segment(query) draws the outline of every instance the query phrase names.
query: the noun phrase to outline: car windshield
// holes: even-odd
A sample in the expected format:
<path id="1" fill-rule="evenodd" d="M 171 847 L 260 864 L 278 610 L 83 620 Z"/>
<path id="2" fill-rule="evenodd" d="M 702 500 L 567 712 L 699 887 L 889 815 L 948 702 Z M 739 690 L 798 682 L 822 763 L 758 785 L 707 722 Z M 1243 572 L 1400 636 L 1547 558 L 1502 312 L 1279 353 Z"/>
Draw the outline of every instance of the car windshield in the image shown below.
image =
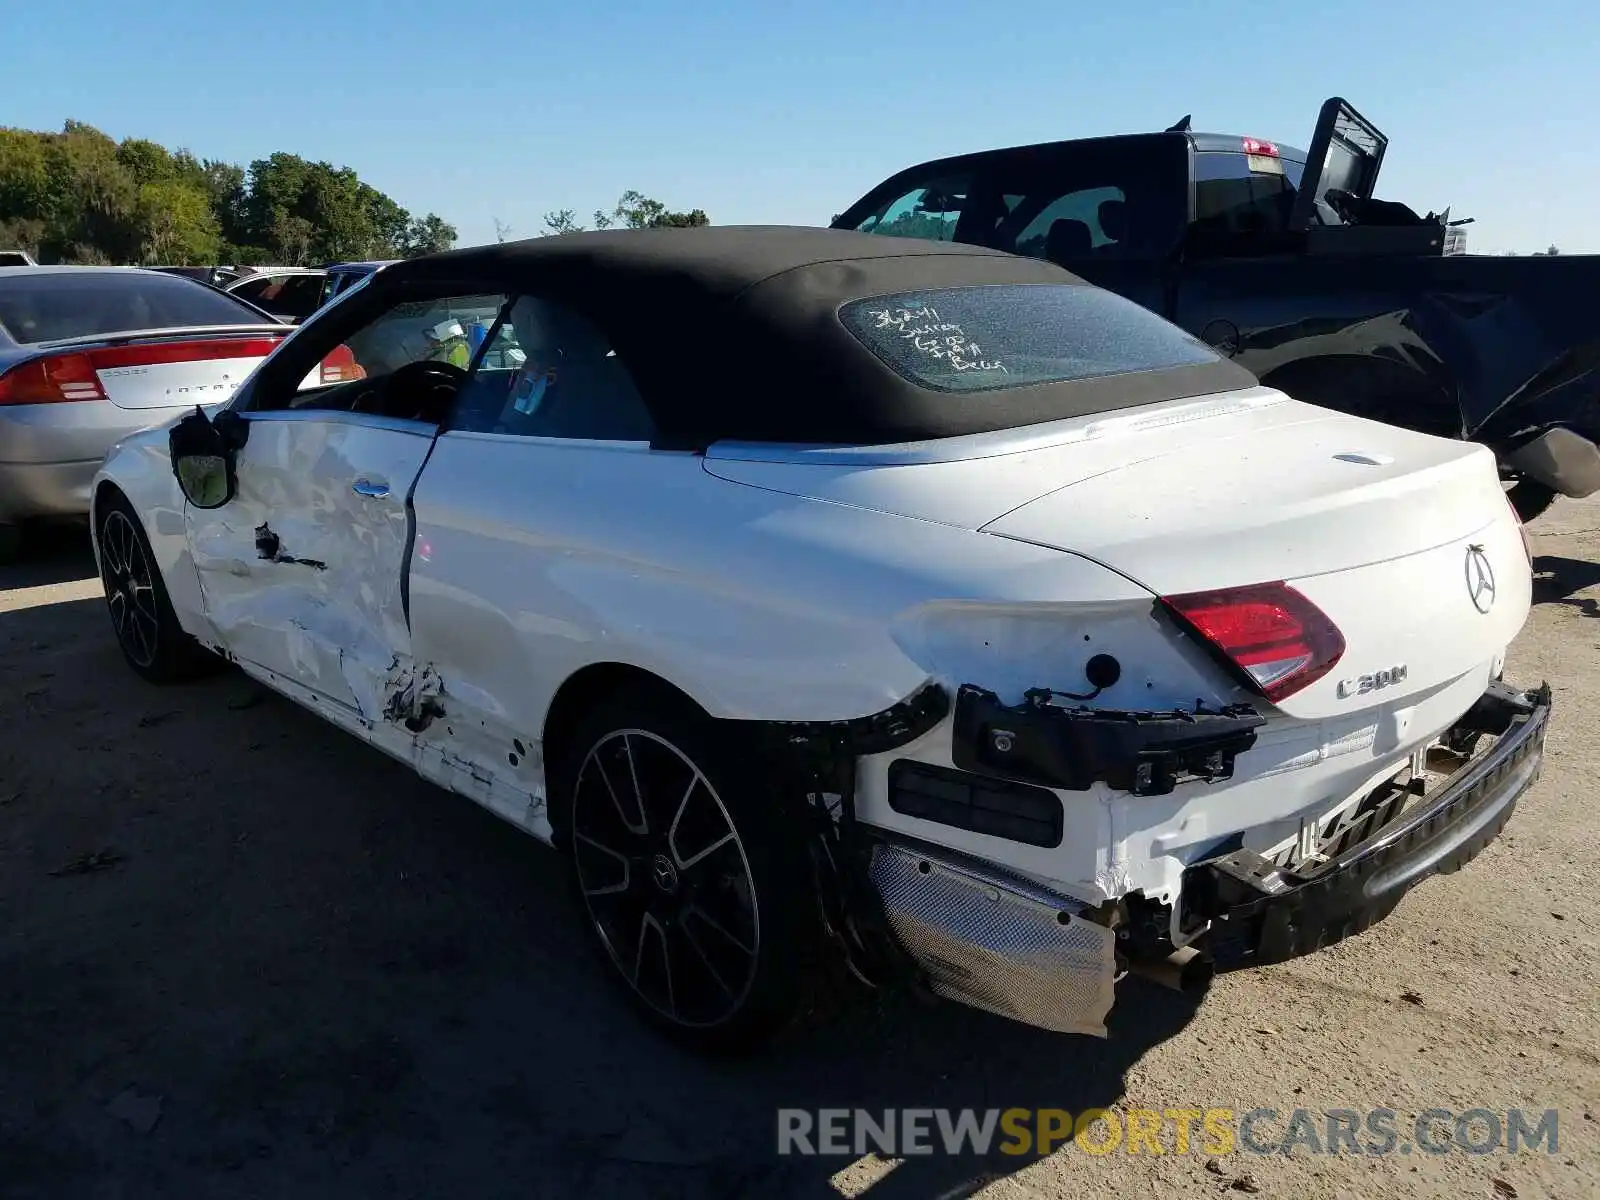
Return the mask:
<path id="1" fill-rule="evenodd" d="M 163 328 L 269 323 L 266 316 L 219 291 L 180 276 L 150 271 L 68 270 L 0 275 L 0 327 L 14 342 L 32 343 Z"/>
<path id="2" fill-rule="evenodd" d="M 850 332 L 888 366 L 918 386 L 941 392 L 981 392 L 1196 365 L 1218 361 L 1211 349 L 1160 317 L 1122 297 L 1090 286 L 1069 283 L 977 286 L 885 295 L 851 302 L 840 308 L 840 319 Z"/>

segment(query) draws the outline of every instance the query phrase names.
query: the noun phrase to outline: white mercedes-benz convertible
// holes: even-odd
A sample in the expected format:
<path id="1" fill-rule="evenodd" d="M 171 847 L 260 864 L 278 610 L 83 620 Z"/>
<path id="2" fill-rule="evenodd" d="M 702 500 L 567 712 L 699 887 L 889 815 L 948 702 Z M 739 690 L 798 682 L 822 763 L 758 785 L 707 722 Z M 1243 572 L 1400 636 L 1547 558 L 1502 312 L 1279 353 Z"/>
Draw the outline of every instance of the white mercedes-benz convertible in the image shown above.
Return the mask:
<path id="1" fill-rule="evenodd" d="M 902 981 L 1051 1030 L 1099 1033 L 1124 974 L 1195 986 L 1215 967 L 1269 962 L 1312 951 L 1381 919 L 1415 883 L 1461 866 L 1497 835 L 1540 767 L 1551 696 L 1502 682 L 1503 657 L 1531 605 L 1529 553 L 1488 450 L 1314 408 L 1271 390 L 1159 317 L 1046 263 L 970 247 L 782 227 L 590 233 L 454 252 L 390 266 L 294 331 L 222 407 L 129 438 L 109 455 L 93 490 L 95 544 L 116 637 L 135 671 L 165 683 L 225 661 L 559 849 L 607 967 L 650 1020 L 700 1048 L 748 1047 L 792 1018 L 832 953 L 872 984 Z"/>

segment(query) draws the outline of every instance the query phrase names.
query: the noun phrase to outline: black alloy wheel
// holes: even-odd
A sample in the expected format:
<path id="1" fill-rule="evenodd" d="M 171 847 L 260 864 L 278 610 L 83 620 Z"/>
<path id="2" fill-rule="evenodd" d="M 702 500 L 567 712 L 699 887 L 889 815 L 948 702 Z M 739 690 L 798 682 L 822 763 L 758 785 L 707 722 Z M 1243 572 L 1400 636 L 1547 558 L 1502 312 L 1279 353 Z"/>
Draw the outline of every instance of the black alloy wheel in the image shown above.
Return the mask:
<path id="1" fill-rule="evenodd" d="M 122 650 L 136 669 L 150 670 L 156 661 L 160 646 L 161 622 L 156 603 L 151 565 L 140 534 L 127 514 L 119 508 L 113 508 L 106 515 L 101 527 L 100 546 L 101 576 L 114 629 Z"/>
<path id="2" fill-rule="evenodd" d="M 603 962 L 646 1021 L 696 1052 L 742 1053 L 770 1040 L 809 1008 L 825 957 L 805 835 L 772 768 L 743 745 L 738 723 L 718 723 L 673 690 L 642 681 L 600 701 L 580 719 L 566 747 L 552 747 L 552 821 L 569 860 L 571 882 Z"/>
<path id="3" fill-rule="evenodd" d="M 641 999 L 671 1023 L 706 1029 L 727 1021 L 750 994 L 761 945 L 761 914 L 750 864 L 732 819 L 710 780 L 684 751 L 657 733 L 638 728 L 609 731 L 586 754 L 575 784 L 572 837 L 579 887 L 590 918 L 615 965 Z"/>
<path id="4" fill-rule="evenodd" d="M 224 665 L 223 660 L 196 641 L 179 624 L 146 535 L 131 506 L 121 494 L 108 495 L 99 507 L 97 537 L 101 580 L 117 642 L 130 666 L 148 681 L 159 683 L 181 682 L 215 672 Z"/>

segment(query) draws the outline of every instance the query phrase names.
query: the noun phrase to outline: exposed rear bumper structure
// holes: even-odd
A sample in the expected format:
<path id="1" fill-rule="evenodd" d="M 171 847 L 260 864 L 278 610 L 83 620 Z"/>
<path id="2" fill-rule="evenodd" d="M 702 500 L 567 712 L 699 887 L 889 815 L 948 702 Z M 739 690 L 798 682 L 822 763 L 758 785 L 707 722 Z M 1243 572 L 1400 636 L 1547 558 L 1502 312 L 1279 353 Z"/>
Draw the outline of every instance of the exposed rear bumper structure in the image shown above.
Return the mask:
<path id="1" fill-rule="evenodd" d="M 1549 685 L 1524 693 L 1496 683 L 1462 720 L 1458 731 L 1499 735 L 1493 747 L 1469 760 L 1431 792 L 1404 808 L 1358 843 L 1316 865 L 1284 868 L 1251 851 L 1240 851 L 1191 869 L 1184 888 L 1186 913 L 1212 921 L 1209 949 L 1225 965 L 1252 965 L 1280 961 L 1308 953 L 1367 928 L 1390 912 L 1409 889 L 1433 875 L 1454 872 L 1475 857 L 1507 824 L 1518 800 L 1539 776 L 1551 703 Z"/>
<path id="2" fill-rule="evenodd" d="M 1189 868 L 1181 900 L 1186 928 L 1211 927 L 1182 950 L 1121 940 L 1116 904 L 1093 909 L 994 866 L 939 848 L 900 841 L 880 841 L 871 852 L 869 876 L 895 940 L 936 994 L 1046 1029 L 1103 1035 L 1116 980 L 1124 969 L 1186 990 L 1217 966 L 1259 965 L 1307 954 L 1380 921 L 1420 881 L 1464 866 L 1501 832 L 1521 795 L 1537 780 L 1552 701 L 1548 685 L 1527 693 L 1496 683 L 1446 736 L 1461 746 L 1487 734 L 1498 739 L 1425 793 L 1399 783 L 1380 820 L 1330 856 L 1313 855 L 1309 865 L 1283 866 L 1252 851 L 1240 851 Z"/>

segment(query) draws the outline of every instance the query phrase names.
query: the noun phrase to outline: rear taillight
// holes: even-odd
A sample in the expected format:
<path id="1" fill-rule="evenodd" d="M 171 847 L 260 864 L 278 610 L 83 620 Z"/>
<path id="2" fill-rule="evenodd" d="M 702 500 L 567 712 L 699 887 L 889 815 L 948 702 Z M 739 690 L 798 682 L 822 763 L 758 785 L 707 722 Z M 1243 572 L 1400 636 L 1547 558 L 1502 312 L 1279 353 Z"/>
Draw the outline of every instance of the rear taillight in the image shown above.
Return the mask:
<path id="1" fill-rule="evenodd" d="M 1309 686 L 1331 670 L 1345 652 L 1345 639 L 1331 620 L 1305 596 L 1283 582 L 1274 582 L 1235 588 L 1163 597 L 1163 603 L 1180 624 L 1195 634 L 1270 700 L 1277 702 Z"/>
<path id="2" fill-rule="evenodd" d="M 0 405 L 10 405 L 102 400 L 106 397 L 90 355 L 86 353 L 72 353 L 33 359 L 23 362 L 0 375 Z"/>
<path id="3" fill-rule="evenodd" d="M 365 371 L 358 363 L 350 346 L 341 344 L 321 361 L 320 368 L 320 379 L 322 386 L 362 379 L 366 377 Z"/>
<path id="4" fill-rule="evenodd" d="M 282 338 L 272 336 L 264 337 L 166 341 L 104 347 L 45 355 L 27 360 L 0 375 L 0 405 L 32 404 L 103 400 L 107 398 L 97 373 L 103 370 L 188 362 L 265 357 L 275 349 Z"/>

